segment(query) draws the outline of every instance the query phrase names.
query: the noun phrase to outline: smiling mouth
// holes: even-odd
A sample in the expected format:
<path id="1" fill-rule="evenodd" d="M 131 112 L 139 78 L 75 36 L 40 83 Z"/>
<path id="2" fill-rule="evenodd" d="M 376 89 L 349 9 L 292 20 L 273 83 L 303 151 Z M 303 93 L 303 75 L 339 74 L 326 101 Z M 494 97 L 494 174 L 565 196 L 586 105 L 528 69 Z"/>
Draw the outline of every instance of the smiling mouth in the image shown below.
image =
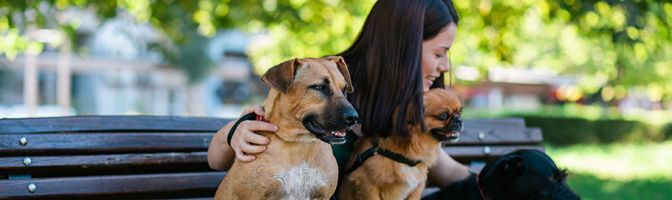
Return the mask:
<path id="1" fill-rule="evenodd" d="M 327 143 L 332 144 L 342 144 L 346 142 L 345 136 L 347 131 L 349 131 L 350 127 L 348 127 L 341 129 L 331 130 L 320 125 L 316 122 L 315 117 L 307 117 L 303 120 L 303 124 L 305 128 L 319 139 Z"/>
<path id="2" fill-rule="evenodd" d="M 455 142 L 459 140 L 460 135 L 460 131 L 452 130 L 447 130 L 440 128 L 436 128 L 431 130 L 430 131 L 435 138 L 440 141 L 444 141 Z"/>
<path id="3" fill-rule="evenodd" d="M 430 75 L 426 76 L 425 79 L 429 81 L 434 82 L 438 77 Z"/>

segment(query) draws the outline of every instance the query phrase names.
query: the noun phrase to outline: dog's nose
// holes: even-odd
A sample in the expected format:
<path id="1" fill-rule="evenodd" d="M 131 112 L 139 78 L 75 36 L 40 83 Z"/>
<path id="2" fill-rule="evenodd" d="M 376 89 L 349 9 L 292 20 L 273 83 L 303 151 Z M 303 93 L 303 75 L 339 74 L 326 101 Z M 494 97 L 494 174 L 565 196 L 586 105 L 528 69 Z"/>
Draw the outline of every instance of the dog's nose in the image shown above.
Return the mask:
<path id="1" fill-rule="evenodd" d="M 343 118 L 348 125 L 353 125 L 357 122 L 358 118 L 358 116 L 357 112 L 353 110 L 350 110 L 343 113 Z"/>
<path id="2" fill-rule="evenodd" d="M 460 116 L 457 116 L 452 119 L 450 123 L 450 130 L 461 132 L 463 128 L 462 120 Z"/>

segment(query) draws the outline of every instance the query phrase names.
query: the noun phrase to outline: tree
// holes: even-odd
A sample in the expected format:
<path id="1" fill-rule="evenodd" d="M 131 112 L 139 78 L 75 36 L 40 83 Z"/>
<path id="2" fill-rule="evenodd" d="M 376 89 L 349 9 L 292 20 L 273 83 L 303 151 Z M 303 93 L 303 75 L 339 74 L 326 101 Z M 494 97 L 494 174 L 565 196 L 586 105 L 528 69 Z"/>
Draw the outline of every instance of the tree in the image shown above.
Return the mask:
<path id="1" fill-rule="evenodd" d="M 672 4 L 668 1 L 640 0 L 582 0 L 531 0 L 509 1 L 476 0 L 472 1 L 455 1 L 461 20 L 456 41 L 451 51 L 453 64 L 476 66 L 483 70 L 496 65 L 531 68 L 544 68 L 560 73 L 581 75 L 581 89 L 587 92 L 596 92 L 602 87 L 618 90 L 628 87 L 647 87 L 656 98 L 671 98 L 672 92 L 672 48 Z M 103 19 L 108 19 L 124 9 L 134 15 L 140 23 L 151 23 L 162 32 L 176 45 L 192 43 L 195 37 L 211 37 L 220 29 L 238 28 L 251 32 L 263 32 L 267 34 L 252 45 L 249 52 L 258 74 L 263 72 L 274 64 L 293 57 L 313 57 L 334 54 L 346 49 L 359 31 L 374 1 L 346 0 L 203 0 L 196 1 L 180 0 L 129 0 L 105 1 L 83 0 L 28 0 L 24 1 L 0 1 L 0 42 L 0 52 L 10 57 L 21 51 L 40 48 L 39 44 L 31 44 L 22 35 L 28 26 L 58 28 L 72 34 L 78 25 L 72 22 L 63 22 L 52 16 L 70 7 L 93 9 Z M 198 77 L 200 70 L 194 70 L 193 77 Z M 188 70 L 193 70 L 194 66 L 182 66 Z M 181 47 L 171 52 L 179 54 Z M 195 29 L 199 34 L 190 34 Z"/>
<path id="2" fill-rule="evenodd" d="M 36 51 L 41 51 L 40 43 L 30 42 L 25 35 L 26 30 L 31 27 L 61 29 L 74 41 L 77 22 L 58 20 L 59 13 L 73 7 L 93 10 L 103 20 L 109 19 L 121 12 L 129 12 L 141 23 L 149 23 L 158 29 L 170 40 L 166 43 L 157 45 L 167 61 L 185 69 L 193 80 L 201 76 L 212 62 L 193 63 L 202 61 L 206 57 L 192 51 L 204 46 L 204 37 L 212 37 L 219 29 L 238 28 L 251 32 L 264 31 L 273 38 L 254 45 L 249 53 L 260 74 L 277 62 L 292 57 L 321 56 L 327 54 L 332 54 L 345 49 L 357 32 L 373 2 L 362 3 L 357 0 L 328 1 L 286 0 L 249 1 L 245 0 L 202 0 L 198 1 L 184 0 L 121 0 L 117 1 L 107 0 L 102 1 L 92 0 L 60 0 L 56 1 L 38 0 L 27 1 L 0 1 L 0 15 L 5 16 L 0 19 L 0 39 L 11 42 L 0 44 L 0 53 L 4 53 L 6 57 L 13 58 L 18 52 L 27 51 L 30 44 L 39 47 Z"/>
<path id="3" fill-rule="evenodd" d="M 672 95 L 672 50 L 672 34 L 670 29 L 672 20 L 672 3 L 649 0 L 627 1 L 618 0 L 598 1 L 594 0 L 584 1 L 567 0 L 559 1 L 535 1 L 531 0 L 515 1 L 499 1 L 481 0 L 456 2 L 462 19 L 454 54 L 454 62 L 484 68 L 496 65 L 536 68 L 546 68 L 560 73 L 581 75 L 581 89 L 587 92 L 596 92 L 601 87 L 622 90 L 627 87 L 647 87 L 653 100 L 659 100 L 665 95 Z"/>

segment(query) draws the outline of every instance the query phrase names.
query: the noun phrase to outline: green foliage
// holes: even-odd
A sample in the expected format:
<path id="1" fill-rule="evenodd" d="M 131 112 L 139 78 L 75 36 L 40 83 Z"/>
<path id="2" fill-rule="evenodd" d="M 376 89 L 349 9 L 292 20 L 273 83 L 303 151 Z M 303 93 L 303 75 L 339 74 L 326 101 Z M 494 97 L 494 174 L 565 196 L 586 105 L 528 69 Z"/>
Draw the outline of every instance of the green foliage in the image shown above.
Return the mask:
<path id="1" fill-rule="evenodd" d="M 604 143 L 627 142 L 658 141 L 662 141 L 662 135 L 655 127 L 640 121 L 621 119 L 603 119 L 591 120 L 583 118 L 573 117 L 557 117 L 526 115 L 512 115 L 508 117 L 520 117 L 524 118 L 527 126 L 541 128 L 544 136 L 544 141 L 554 145 L 567 145 L 583 143 Z"/>
<path id="2" fill-rule="evenodd" d="M 663 200 L 672 199 L 672 180 L 666 179 L 647 179 L 623 181 L 600 178 L 593 175 L 580 173 L 581 174 L 571 174 L 568 180 L 569 186 L 585 200 L 601 200 L 605 199 L 614 200 L 629 200 L 636 199 L 659 200 Z"/>
<path id="3" fill-rule="evenodd" d="M 672 141 L 661 143 L 644 143 L 626 144 L 590 145 L 585 144 L 562 147 L 547 146 L 546 151 L 554 160 L 558 166 L 569 170 L 568 184 L 584 199 L 668 199 L 672 199 L 672 171 L 668 170 L 672 162 L 671 156 L 672 152 Z"/>
<path id="4" fill-rule="evenodd" d="M 580 85 L 584 91 L 593 92 L 602 86 L 637 86 L 658 88 L 649 92 L 660 99 L 663 94 L 671 94 L 672 72 L 672 36 L 669 28 L 672 24 L 672 3 L 651 0 L 629 1 L 599 1 L 595 0 L 583 1 L 568 0 L 560 1 L 503 1 L 480 0 L 456 2 L 463 20 L 454 50 L 455 63 L 477 66 L 484 70 L 489 67 L 497 65 L 533 68 L 546 68 L 558 73 L 581 74 Z"/>
<path id="5" fill-rule="evenodd" d="M 466 118 L 491 118 L 514 117 L 524 118 L 527 126 L 542 128 L 544 136 L 544 141 L 556 145 L 570 145 L 584 143 L 613 143 L 634 142 L 661 141 L 672 138 L 672 117 L 672 112 L 666 111 L 629 110 L 627 115 L 622 115 L 617 108 L 596 106 L 590 106 L 574 104 L 567 104 L 560 106 L 544 106 L 538 110 L 530 111 L 517 111 L 509 110 L 493 111 L 485 109 L 469 109 L 465 110 L 463 116 Z"/>
<path id="6" fill-rule="evenodd" d="M 544 142 L 554 145 L 568 145 L 582 143 L 596 143 L 600 140 L 592 128 L 592 125 L 589 120 L 578 118 L 545 117 L 533 116 L 526 116 L 514 115 L 510 117 L 520 117 L 524 118 L 527 126 L 530 127 L 538 127 L 542 129 L 544 140 Z"/>
<path id="7" fill-rule="evenodd" d="M 525 0 L 517 1 L 476 0 L 472 1 L 455 1 L 461 20 L 457 38 L 451 53 L 453 64 L 476 66 L 483 70 L 496 65 L 532 68 L 546 68 L 558 73 L 581 74 L 580 84 L 583 91 L 592 92 L 603 86 L 618 88 L 634 86 L 652 88 L 648 91 L 655 100 L 672 97 L 672 58 L 672 3 L 665 1 L 644 0 L 630 1 Z M 76 22 L 59 21 L 58 13 L 70 7 L 91 8 L 103 19 L 108 19 L 118 14 L 119 10 L 125 10 L 133 15 L 141 23 L 150 23 L 163 32 L 176 46 L 194 41 L 185 30 L 196 29 L 201 36 L 211 37 L 220 29 L 239 28 L 252 32 L 267 32 L 267 38 L 259 40 L 251 46 L 249 53 L 259 74 L 275 64 L 292 57 L 314 57 L 338 53 L 346 49 L 358 32 L 374 1 L 344 0 L 248 0 L 100 0 L 32 0 L 28 1 L 0 1 L 0 52 L 10 57 L 29 49 L 24 34 L 28 26 L 39 28 L 77 29 Z M 193 65 L 181 66 L 189 71 Z"/>
<path id="8" fill-rule="evenodd" d="M 659 129 L 648 124 L 640 121 L 621 119 L 608 119 L 606 120 L 597 120 L 593 122 L 593 128 L 594 132 L 601 143 L 630 142 L 653 141 L 662 141 L 663 139 L 662 135 Z"/>
<path id="9" fill-rule="evenodd" d="M 237 0 L 118 0 L 33 0 L 31 1 L 0 1 L 0 20 L 0 41 L 9 41 L 0 45 L 0 52 L 13 59 L 18 52 L 27 51 L 27 38 L 24 34 L 28 27 L 45 28 L 57 28 L 69 34 L 70 38 L 74 38 L 74 31 L 67 31 L 76 29 L 76 23 L 57 20 L 59 14 L 70 7 L 93 9 L 101 19 L 106 20 L 117 15 L 119 10 L 124 10 L 133 15 L 139 23 L 149 23 L 160 30 L 169 39 L 168 44 L 153 44 L 163 53 L 166 60 L 185 69 L 193 80 L 204 73 L 212 62 L 206 61 L 198 63 L 206 58 L 194 53 L 195 47 L 205 45 L 192 43 L 202 43 L 204 38 L 214 36 L 219 29 L 238 28 L 252 32 L 266 32 L 271 38 L 254 45 L 249 53 L 259 72 L 263 72 L 277 62 L 293 57 L 316 57 L 340 52 L 346 48 L 359 30 L 365 16 L 372 5 L 372 1 L 361 2 L 357 0 L 324 0 L 320 1 L 290 0 L 245 1 Z M 198 34 L 191 34 L 197 30 Z"/>
<path id="10" fill-rule="evenodd" d="M 547 145 L 546 151 L 555 161 L 560 167 L 569 169 L 573 173 L 591 174 L 604 179 L 608 179 L 624 181 L 631 180 L 660 178 L 672 180 L 672 171 L 668 170 L 670 165 L 672 165 L 672 159 L 669 159 L 672 152 L 672 141 L 660 143 L 630 143 L 608 144 L 583 144 L 560 147 Z"/>
<path id="11" fill-rule="evenodd" d="M 664 135 L 665 139 L 672 140 L 672 123 L 668 123 L 670 124 L 665 125 L 662 130 L 662 134 Z"/>

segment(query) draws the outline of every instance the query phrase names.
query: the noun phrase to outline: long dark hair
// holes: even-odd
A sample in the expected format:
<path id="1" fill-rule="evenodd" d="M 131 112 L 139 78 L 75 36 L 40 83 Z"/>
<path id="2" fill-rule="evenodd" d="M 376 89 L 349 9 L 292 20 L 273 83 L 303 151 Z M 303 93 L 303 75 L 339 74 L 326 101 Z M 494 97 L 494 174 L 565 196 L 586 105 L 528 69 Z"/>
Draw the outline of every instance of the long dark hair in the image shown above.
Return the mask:
<path id="1" fill-rule="evenodd" d="M 402 136 L 410 136 L 406 125 L 420 123 L 424 130 L 422 88 L 422 42 L 433 38 L 449 23 L 458 23 L 458 17 L 451 0 L 379 0 L 373 7 L 365 22 L 363 27 L 357 38 L 351 47 L 340 54 L 348 64 L 355 92 L 348 99 L 358 110 L 362 125 L 362 132 L 367 135 L 375 134 L 385 138 L 391 134 L 398 134 Z M 434 83 L 432 87 L 444 87 L 443 74 Z"/>

